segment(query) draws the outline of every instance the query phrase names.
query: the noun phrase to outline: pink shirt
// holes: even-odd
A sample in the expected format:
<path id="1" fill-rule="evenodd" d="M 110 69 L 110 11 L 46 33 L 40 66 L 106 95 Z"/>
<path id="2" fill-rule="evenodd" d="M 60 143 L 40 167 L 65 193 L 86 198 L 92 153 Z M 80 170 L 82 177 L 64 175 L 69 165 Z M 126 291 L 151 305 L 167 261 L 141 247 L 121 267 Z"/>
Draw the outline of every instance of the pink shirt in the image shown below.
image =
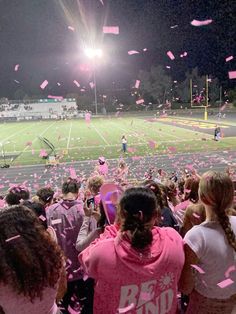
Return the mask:
<path id="1" fill-rule="evenodd" d="M 79 259 L 83 268 L 88 275 L 96 280 L 95 294 L 94 299 L 94 314 L 104 313 L 108 314 L 121 313 L 130 313 L 145 314 L 143 313 L 175 314 L 177 307 L 177 286 L 184 263 L 183 241 L 179 234 L 171 228 L 164 228 L 154 227 L 152 231 L 153 235 L 153 241 L 151 246 L 142 253 L 132 248 L 128 237 L 118 232 L 117 236 L 98 241 L 91 245 L 79 255 Z"/>
<path id="2" fill-rule="evenodd" d="M 44 314 L 56 314 L 58 309 L 55 303 L 56 296 L 57 292 L 57 289 L 49 288 L 50 287 L 44 289 L 42 300 L 40 298 L 36 298 L 32 303 L 30 299 L 21 294 L 20 295 L 14 290 L 13 290 L 11 286 L 7 286 L 0 284 L 0 306 L 2 307 L 5 314 Z"/>
<path id="3" fill-rule="evenodd" d="M 108 174 L 108 167 L 107 163 L 105 163 L 102 165 L 99 164 L 98 169 L 99 174 L 105 176 Z"/>

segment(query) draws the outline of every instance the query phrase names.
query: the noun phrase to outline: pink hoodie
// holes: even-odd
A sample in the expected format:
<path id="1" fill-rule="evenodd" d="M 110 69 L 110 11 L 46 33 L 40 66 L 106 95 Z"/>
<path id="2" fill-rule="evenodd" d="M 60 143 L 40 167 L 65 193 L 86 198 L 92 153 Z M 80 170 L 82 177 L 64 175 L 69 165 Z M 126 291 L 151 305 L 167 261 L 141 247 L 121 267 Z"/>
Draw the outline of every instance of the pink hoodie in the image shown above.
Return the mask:
<path id="1" fill-rule="evenodd" d="M 94 301 L 94 314 L 100 314 L 104 313 L 109 314 L 123 313 L 150 314 L 154 313 L 163 314 L 175 314 L 177 307 L 177 286 L 184 263 L 183 241 L 179 234 L 172 228 L 164 228 L 154 227 L 152 231 L 153 235 L 153 241 L 151 246 L 142 253 L 132 248 L 129 239 L 127 235 L 122 236 L 120 232 L 114 237 L 103 239 L 92 244 L 79 255 L 79 259 L 81 264 L 88 276 L 94 278 L 96 282 Z"/>

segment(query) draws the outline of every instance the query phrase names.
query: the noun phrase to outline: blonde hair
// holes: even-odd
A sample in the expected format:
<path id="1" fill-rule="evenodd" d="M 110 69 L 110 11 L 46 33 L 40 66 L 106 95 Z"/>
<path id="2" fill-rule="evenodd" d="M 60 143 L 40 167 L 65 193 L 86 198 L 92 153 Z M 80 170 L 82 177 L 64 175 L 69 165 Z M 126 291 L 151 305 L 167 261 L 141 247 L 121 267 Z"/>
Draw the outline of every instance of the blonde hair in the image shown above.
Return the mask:
<path id="1" fill-rule="evenodd" d="M 95 194 L 99 193 L 100 189 L 104 182 L 104 180 L 103 176 L 97 175 L 93 176 L 88 179 L 88 188 L 91 192 Z"/>
<path id="2" fill-rule="evenodd" d="M 234 189 L 233 182 L 227 174 L 213 171 L 207 171 L 202 177 L 200 181 L 199 188 L 199 197 L 203 204 L 210 206 L 213 210 L 217 217 L 220 224 L 223 229 L 229 244 L 233 247 L 236 252 L 236 237 L 232 229 L 227 213 L 233 202 L 234 194 Z"/>

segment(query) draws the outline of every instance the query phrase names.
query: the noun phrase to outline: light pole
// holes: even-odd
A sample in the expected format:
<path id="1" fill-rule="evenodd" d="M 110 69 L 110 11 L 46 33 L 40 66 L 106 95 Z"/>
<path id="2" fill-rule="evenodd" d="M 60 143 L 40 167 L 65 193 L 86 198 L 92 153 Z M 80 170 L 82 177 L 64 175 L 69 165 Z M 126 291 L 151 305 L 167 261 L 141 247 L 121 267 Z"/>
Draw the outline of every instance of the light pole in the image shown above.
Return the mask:
<path id="1" fill-rule="evenodd" d="M 100 49 L 90 48 L 86 48 L 84 52 L 87 57 L 93 61 L 93 71 L 94 89 L 94 94 L 95 106 L 95 110 L 96 116 L 98 113 L 98 109 L 97 96 L 97 92 L 96 75 L 96 70 L 95 66 L 96 64 L 96 60 L 101 58 L 103 54 L 102 50 Z"/>

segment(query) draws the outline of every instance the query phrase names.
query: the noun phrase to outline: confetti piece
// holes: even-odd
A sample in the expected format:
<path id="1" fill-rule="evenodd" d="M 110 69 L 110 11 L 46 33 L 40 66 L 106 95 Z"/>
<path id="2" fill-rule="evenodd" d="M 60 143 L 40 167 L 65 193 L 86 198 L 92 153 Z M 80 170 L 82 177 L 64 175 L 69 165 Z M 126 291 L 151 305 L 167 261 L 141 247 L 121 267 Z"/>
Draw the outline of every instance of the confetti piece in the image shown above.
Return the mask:
<path id="1" fill-rule="evenodd" d="M 134 308 L 134 303 L 131 303 L 131 304 L 124 308 L 120 308 L 118 309 L 118 313 L 121 314 L 126 313 Z"/>
<path id="2" fill-rule="evenodd" d="M 199 215 L 195 213 L 193 213 L 193 216 L 198 219 L 200 219 L 200 215 Z"/>
<path id="3" fill-rule="evenodd" d="M 231 272 L 236 271 L 236 266 L 234 265 L 231 266 L 227 269 L 225 273 L 225 277 L 229 278 L 227 277 L 229 277 Z"/>
<path id="4" fill-rule="evenodd" d="M 11 237 L 5 240 L 5 242 L 9 242 L 18 238 L 20 238 L 20 235 L 16 235 L 16 236 Z"/>
<path id="5" fill-rule="evenodd" d="M 80 85 L 78 81 L 74 80 L 73 83 L 78 87 L 80 87 Z"/>
<path id="6" fill-rule="evenodd" d="M 14 80 L 15 83 L 19 84 L 21 83 L 17 80 Z"/>
<path id="7" fill-rule="evenodd" d="M 155 149 L 156 147 L 156 142 L 152 140 L 148 141 L 148 144 L 151 149 Z"/>
<path id="8" fill-rule="evenodd" d="M 90 82 L 89 84 L 92 90 L 95 86 L 95 84 L 93 82 Z"/>
<path id="9" fill-rule="evenodd" d="M 76 170 L 74 168 L 70 168 L 69 173 L 70 171 L 70 178 L 75 179 L 77 178 Z"/>
<path id="10" fill-rule="evenodd" d="M 140 85 L 140 80 L 136 80 L 135 84 L 135 88 L 138 89 Z"/>
<path id="11" fill-rule="evenodd" d="M 60 86 L 61 86 L 61 83 L 57 82 L 57 85 Z"/>
<path id="12" fill-rule="evenodd" d="M 103 26 L 103 33 L 112 34 L 118 35 L 119 33 L 119 26 Z"/>
<path id="13" fill-rule="evenodd" d="M 236 79 L 236 71 L 229 71 L 228 74 L 229 75 L 229 79 Z"/>
<path id="14" fill-rule="evenodd" d="M 199 27 L 197 26 L 203 26 L 211 24 L 213 21 L 212 19 L 207 19 L 209 20 L 202 20 L 204 21 L 196 20 L 191 21 L 191 25 Z"/>
<path id="15" fill-rule="evenodd" d="M 177 26 L 179 25 L 174 25 L 169 28 L 173 29 L 179 27 Z"/>
<path id="16" fill-rule="evenodd" d="M 221 282 L 217 284 L 220 288 L 225 288 L 229 286 L 235 282 L 229 278 L 225 280 L 224 280 Z"/>
<path id="17" fill-rule="evenodd" d="M 43 149 L 41 149 L 40 152 L 39 157 L 47 157 L 48 156 L 47 152 Z"/>
<path id="18" fill-rule="evenodd" d="M 168 69 L 172 68 L 170 66 L 166 66 L 167 70 Z"/>
<path id="19" fill-rule="evenodd" d="M 46 89 L 44 88 L 48 85 L 48 81 L 46 79 L 40 86 L 41 89 Z"/>
<path id="20" fill-rule="evenodd" d="M 171 51 L 169 51 L 168 50 L 167 55 L 172 61 L 173 59 L 174 61 L 175 57 Z"/>
<path id="21" fill-rule="evenodd" d="M 68 26 L 68 29 L 74 32 L 75 30 L 75 28 L 71 26 Z"/>
<path id="22" fill-rule="evenodd" d="M 149 49 L 146 48 L 144 48 L 143 51 L 145 52 Z"/>
<path id="23" fill-rule="evenodd" d="M 46 220 L 45 216 L 41 215 L 39 217 L 40 220 L 45 221 Z"/>
<path id="24" fill-rule="evenodd" d="M 103 0 L 99 0 L 102 5 L 104 6 Z"/>
<path id="25" fill-rule="evenodd" d="M 63 222 L 62 221 L 61 219 L 54 219 L 56 220 L 52 220 L 51 223 L 53 225 L 59 224 Z"/>
<path id="26" fill-rule="evenodd" d="M 18 71 L 20 65 L 18 64 L 16 64 L 14 68 L 15 71 Z"/>
<path id="27" fill-rule="evenodd" d="M 140 99 L 136 101 L 136 104 L 143 104 L 144 103 L 144 99 Z"/>
<path id="28" fill-rule="evenodd" d="M 234 59 L 234 57 L 232 56 L 230 56 L 226 58 L 225 61 L 228 62 Z"/>
<path id="29" fill-rule="evenodd" d="M 79 310 L 74 310 L 69 304 L 68 308 L 68 312 L 71 314 L 81 314 L 81 311 Z"/>
<path id="30" fill-rule="evenodd" d="M 196 265 L 192 264 L 191 263 L 191 267 L 192 267 L 197 270 L 200 274 L 205 274 L 205 271 L 203 269 Z"/>
<path id="31" fill-rule="evenodd" d="M 131 50 L 129 51 L 128 52 L 129 55 L 139 54 L 139 52 L 135 50 Z"/>
<path id="32" fill-rule="evenodd" d="M 49 100 L 50 99 L 54 99 L 62 101 L 63 99 L 63 97 L 62 96 L 58 96 L 48 95 Z"/>

